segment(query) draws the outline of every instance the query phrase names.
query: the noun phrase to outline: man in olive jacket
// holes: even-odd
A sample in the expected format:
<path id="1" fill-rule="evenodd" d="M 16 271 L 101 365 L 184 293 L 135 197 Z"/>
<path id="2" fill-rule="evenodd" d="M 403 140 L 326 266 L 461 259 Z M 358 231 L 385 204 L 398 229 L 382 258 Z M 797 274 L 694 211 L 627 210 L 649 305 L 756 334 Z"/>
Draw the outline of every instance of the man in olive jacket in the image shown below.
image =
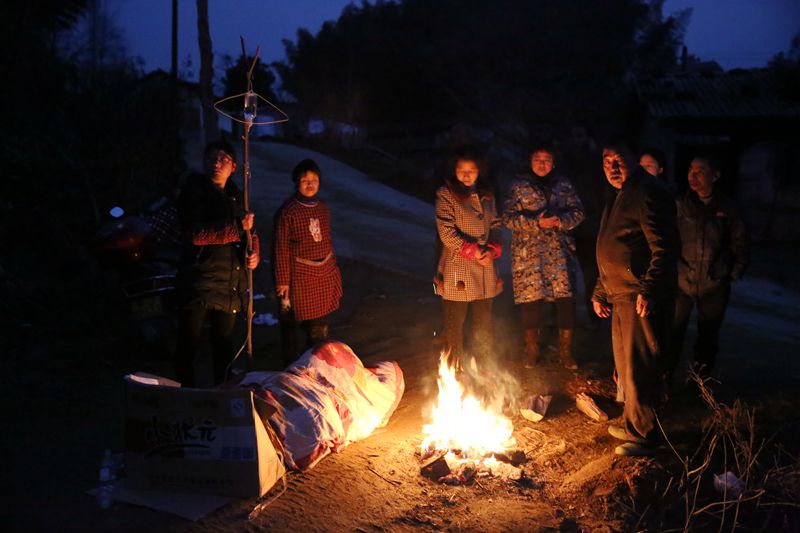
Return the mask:
<path id="1" fill-rule="evenodd" d="M 679 362 L 685 333 L 693 307 L 697 305 L 697 338 L 694 347 L 692 368 L 703 378 L 709 377 L 714 365 L 718 349 L 719 332 L 729 300 L 731 284 L 742 276 L 749 260 L 749 240 L 743 219 L 736 203 L 718 191 L 715 185 L 721 174 L 715 161 L 707 157 L 695 157 L 691 163 L 687 175 L 689 190 L 677 201 L 678 219 L 682 248 L 678 271 L 679 292 L 676 301 L 675 323 L 673 329 L 668 367 L 671 375 Z"/>
<path id="2" fill-rule="evenodd" d="M 173 360 L 176 378 L 186 387 L 195 386 L 193 360 L 200 343 L 204 322 L 209 321 L 215 384 L 224 381 L 227 367 L 233 356 L 232 342 L 236 317 L 243 311 L 247 287 L 246 270 L 254 270 L 260 262 L 258 236 L 252 233 L 252 252 L 248 254 L 246 232 L 254 228 L 254 213 L 244 213 L 241 192 L 231 177 L 236 169 L 234 148 L 225 141 L 216 141 L 207 145 L 204 151 L 204 174 L 193 175 L 187 182 L 177 202 L 179 215 L 186 241 L 184 256 L 178 271 L 178 327 L 176 349 Z"/>
<path id="3" fill-rule="evenodd" d="M 612 317 L 612 342 L 617 373 L 624 400 L 624 427 L 609 426 L 609 434 L 627 442 L 614 449 L 618 455 L 649 455 L 656 450 L 660 437 L 655 413 L 664 396 L 665 346 L 674 316 L 674 303 L 677 287 L 677 262 L 680 244 L 677 227 L 675 201 L 666 186 L 641 168 L 624 145 L 609 144 L 604 147 L 602 155 L 604 173 L 613 190 L 603 210 L 597 241 L 597 259 L 600 274 L 592 297 L 594 310 L 601 318 Z"/>

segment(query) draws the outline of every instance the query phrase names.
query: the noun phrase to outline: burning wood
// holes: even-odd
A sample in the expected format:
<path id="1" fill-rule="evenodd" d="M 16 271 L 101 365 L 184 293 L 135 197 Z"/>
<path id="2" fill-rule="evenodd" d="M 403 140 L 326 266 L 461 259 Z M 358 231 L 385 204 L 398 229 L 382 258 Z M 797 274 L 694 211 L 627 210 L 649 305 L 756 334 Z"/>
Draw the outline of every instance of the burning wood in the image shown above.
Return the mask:
<path id="1" fill-rule="evenodd" d="M 527 461 L 524 453 L 520 450 L 515 450 L 508 454 L 500 453 L 478 458 L 465 456 L 458 452 L 438 453 L 423 462 L 420 469 L 422 476 L 437 482 L 453 485 L 460 485 L 468 483 L 472 478 L 494 477 L 511 480 L 520 480 L 524 475 L 523 471 L 517 467 Z"/>
<path id="2" fill-rule="evenodd" d="M 437 481 L 451 473 L 449 466 L 445 458 L 446 452 L 440 452 L 435 454 L 431 457 L 423 461 L 420 470 L 423 476 L 432 480 Z"/>

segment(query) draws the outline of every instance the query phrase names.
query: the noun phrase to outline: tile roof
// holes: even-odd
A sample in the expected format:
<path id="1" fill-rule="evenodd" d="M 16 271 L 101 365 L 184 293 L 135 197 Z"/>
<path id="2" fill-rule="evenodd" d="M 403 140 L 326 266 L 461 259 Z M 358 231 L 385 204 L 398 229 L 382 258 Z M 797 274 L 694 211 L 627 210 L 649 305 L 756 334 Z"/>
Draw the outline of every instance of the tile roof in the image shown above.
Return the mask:
<path id="1" fill-rule="evenodd" d="M 800 117 L 800 104 L 787 102 L 781 99 L 772 87 L 770 72 L 766 69 L 756 69 L 744 70 L 739 69 L 726 72 L 679 72 L 656 79 L 645 79 L 637 81 L 636 87 L 640 102 L 645 104 L 650 115 L 656 118 L 784 118 Z"/>

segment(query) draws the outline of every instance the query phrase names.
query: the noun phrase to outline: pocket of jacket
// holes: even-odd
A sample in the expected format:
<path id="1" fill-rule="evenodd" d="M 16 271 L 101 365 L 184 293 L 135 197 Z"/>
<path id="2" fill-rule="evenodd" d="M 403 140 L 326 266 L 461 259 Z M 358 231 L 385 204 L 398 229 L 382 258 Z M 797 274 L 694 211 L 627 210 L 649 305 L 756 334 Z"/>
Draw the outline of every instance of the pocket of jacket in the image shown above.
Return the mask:
<path id="1" fill-rule="evenodd" d="M 709 269 L 709 277 L 714 280 L 725 280 L 729 278 L 732 270 L 732 262 L 727 254 L 722 254 L 715 260 Z"/>
<path id="2" fill-rule="evenodd" d="M 317 264 L 307 261 L 301 261 L 296 258 L 294 265 L 294 274 L 298 280 L 301 279 L 312 279 L 325 277 L 334 273 L 336 269 L 336 262 L 332 256 L 328 260 L 323 263 Z"/>

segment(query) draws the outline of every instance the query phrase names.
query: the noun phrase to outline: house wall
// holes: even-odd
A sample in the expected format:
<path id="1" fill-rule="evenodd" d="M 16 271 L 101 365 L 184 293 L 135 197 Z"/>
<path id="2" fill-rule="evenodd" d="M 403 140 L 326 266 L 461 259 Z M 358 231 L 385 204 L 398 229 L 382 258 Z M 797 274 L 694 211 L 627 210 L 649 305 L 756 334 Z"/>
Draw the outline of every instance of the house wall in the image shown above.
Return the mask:
<path id="1" fill-rule="evenodd" d="M 740 180 L 737 197 L 744 210 L 748 228 L 755 240 L 800 240 L 800 185 L 798 177 L 800 143 L 781 141 L 763 141 L 755 143 L 744 150 L 739 160 L 739 172 Z"/>

